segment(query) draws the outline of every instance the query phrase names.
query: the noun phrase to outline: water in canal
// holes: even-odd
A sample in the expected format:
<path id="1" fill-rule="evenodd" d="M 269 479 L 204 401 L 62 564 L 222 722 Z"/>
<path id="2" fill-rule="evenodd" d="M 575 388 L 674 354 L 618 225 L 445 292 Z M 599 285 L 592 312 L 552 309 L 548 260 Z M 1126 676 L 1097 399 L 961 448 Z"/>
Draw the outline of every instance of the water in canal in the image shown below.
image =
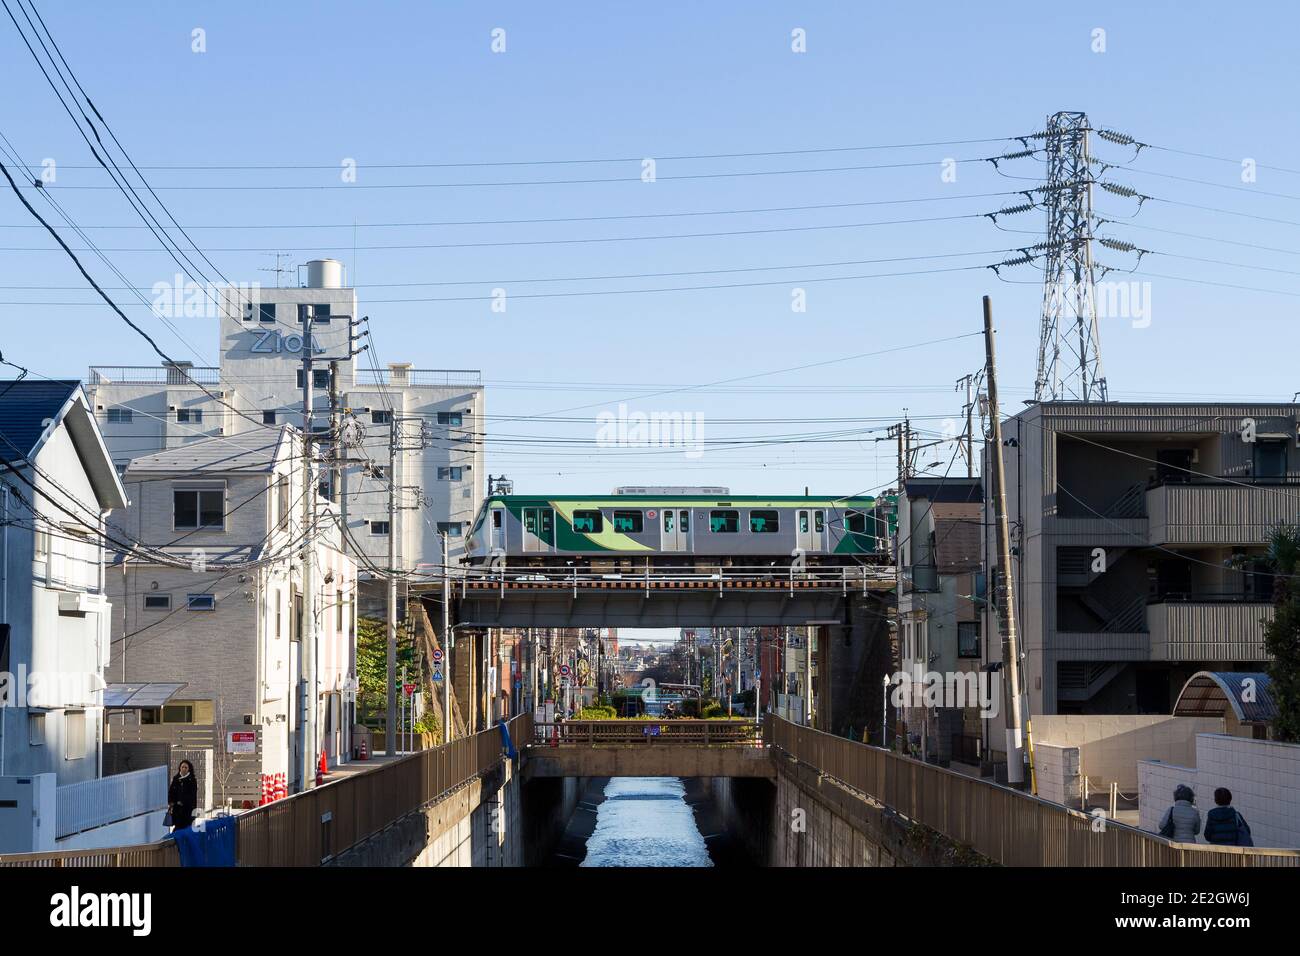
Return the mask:
<path id="1" fill-rule="evenodd" d="M 603 798 L 596 808 L 595 826 L 586 842 L 586 855 L 581 867 L 708 867 L 714 865 L 696 821 L 696 814 L 686 800 L 686 787 L 678 778 L 611 778 L 604 786 Z"/>

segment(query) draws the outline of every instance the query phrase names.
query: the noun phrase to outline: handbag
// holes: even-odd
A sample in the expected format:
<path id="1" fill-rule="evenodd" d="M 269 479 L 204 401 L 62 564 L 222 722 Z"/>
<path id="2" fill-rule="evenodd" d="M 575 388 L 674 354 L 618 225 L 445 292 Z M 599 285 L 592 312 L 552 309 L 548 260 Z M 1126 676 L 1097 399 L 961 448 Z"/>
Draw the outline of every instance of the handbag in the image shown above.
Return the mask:
<path id="1" fill-rule="evenodd" d="M 1239 812 L 1237 814 L 1237 821 L 1239 829 L 1238 846 L 1254 847 L 1253 838 L 1249 826 Z"/>
<path id="2" fill-rule="evenodd" d="M 1159 835 L 1163 837 L 1172 839 L 1175 833 L 1175 827 L 1171 814 L 1168 818 L 1166 823 L 1160 828 Z"/>
<path id="3" fill-rule="evenodd" d="M 163 820 L 163 826 L 170 828 L 174 826 L 172 810 L 169 808 L 166 813 Z"/>

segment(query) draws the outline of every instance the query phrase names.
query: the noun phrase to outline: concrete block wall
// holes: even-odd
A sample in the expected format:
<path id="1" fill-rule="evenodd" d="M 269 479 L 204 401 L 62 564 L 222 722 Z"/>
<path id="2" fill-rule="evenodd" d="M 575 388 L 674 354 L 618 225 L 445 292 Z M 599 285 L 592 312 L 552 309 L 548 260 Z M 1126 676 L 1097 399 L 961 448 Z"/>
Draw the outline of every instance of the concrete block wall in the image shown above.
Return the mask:
<path id="1" fill-rule="evenodd" d="M 1078 747 L 1039 743 L 1034 749 L 1036 776 L 1039 796 L 1050 801 L 1078 808 L 1081 794 L 1080 752 Z"/>
<path id="2" fill-rule="evenodd" d="M 1233 792 L 1233 804 L 1249 823 L 1256 846 L 1300 847 L 1300 745 L 1215 734 L 1203 734 L 1197 737 L 1197 804 L 1203 813 L 1214 806 L 1213 791 L 1222 785 Z"/>
<path id="3" fill-rule="evenodd" d="M 1174 764 L 1196 766 L 1196 735 L 1208 733 L 1220 733 L 1224 730 L 1223 721 L 1217 718 L 1176 717 L 1165 715 L 1035 715 L 1032 723 L 1036 749 L 1043 744 L 1078 747 L 1080 752 L 1080 772 L 1088 777 L 1092 789 L 1103 789 L 1112 782 L 1117 783 L 1121 791 L 1132 792 L 1138 785 L 1137 763 L 1141 760 L 1155 760 Z"/>
<path id="4" fill-rule="evenodd" d="M 1193 786 L 1196 808 L 1204 814 L 1214 807 L 1214 790 L 1219 787 L 1227 787 L 1233 794 L 1233 806 L 1247 819 L 1256 847 L 1300 848 L 1300 745 L 1217 734 L 1202 734 L 1197 737 L 1196 767 L 1174 767 L 1155 761 L 1142 761 L 1141 766 L 1139 825 L 1144 829 L 1157 830 L 1160 817 L 1172 801 L 1173 788 L 1180 782 Z"/>
<path id="5" fill-rule="evenodd" d="M 1143 760 L 1138 762 L 1139 827 L 1144 830 L 1159 831 L 1159 822 L 1165 811 L 1172 804 L 1174 790 L 1179 785 L 1187 785 L 1196 790 L 1198 772 L 1196 767 L 1190 767 L 1154 760 Z M 1206 808 L 1198 795 L 1196 803 L 1203 813 Z M 1210 808 L 1214 804 L 1211 795 Z"/>

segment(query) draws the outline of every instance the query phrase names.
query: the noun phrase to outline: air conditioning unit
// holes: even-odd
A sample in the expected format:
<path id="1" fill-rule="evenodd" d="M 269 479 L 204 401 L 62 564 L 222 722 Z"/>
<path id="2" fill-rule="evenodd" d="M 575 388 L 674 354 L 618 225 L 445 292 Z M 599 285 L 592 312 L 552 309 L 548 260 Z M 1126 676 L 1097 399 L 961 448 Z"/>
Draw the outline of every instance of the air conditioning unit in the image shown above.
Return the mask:
<path id="1" fill-rule="evenodd" d="M 105 597 L 101 594 L 91 594 L 83 592 L 63 591 L 59 593 L 59 613 L 83 613 L 104 611 L 107 603 Z"/>

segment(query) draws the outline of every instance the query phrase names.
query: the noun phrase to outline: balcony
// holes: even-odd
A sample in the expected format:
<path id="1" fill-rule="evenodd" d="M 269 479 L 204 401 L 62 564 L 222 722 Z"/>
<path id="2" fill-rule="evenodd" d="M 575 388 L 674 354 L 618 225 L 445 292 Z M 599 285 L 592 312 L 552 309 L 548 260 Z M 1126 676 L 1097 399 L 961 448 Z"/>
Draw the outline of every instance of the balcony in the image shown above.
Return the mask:
<path id="1" fill-rule="evenodd" d="M 1273 618 L 1274 608 L 1270 603 L 1247 596 L 1207 593 L 1165 595 L 1147 606 L 1147 619 L 1150 635 L 1151 661 L 1262 661 L 1267 659 L 1264 649 L 1264 625 Z"/>
<path id="2" fill-rule="evenodd" d="M 1300 522 L 1300 481 L 1283 479 L 1269 480 L 1194 476 L 1190 481 L 1169 482 L 1152 487 L 1146 492 L 1149 542 L 1152 546 L 1257 546 L 1266 544 L 1271 533 L 1279 524 Z"/>

